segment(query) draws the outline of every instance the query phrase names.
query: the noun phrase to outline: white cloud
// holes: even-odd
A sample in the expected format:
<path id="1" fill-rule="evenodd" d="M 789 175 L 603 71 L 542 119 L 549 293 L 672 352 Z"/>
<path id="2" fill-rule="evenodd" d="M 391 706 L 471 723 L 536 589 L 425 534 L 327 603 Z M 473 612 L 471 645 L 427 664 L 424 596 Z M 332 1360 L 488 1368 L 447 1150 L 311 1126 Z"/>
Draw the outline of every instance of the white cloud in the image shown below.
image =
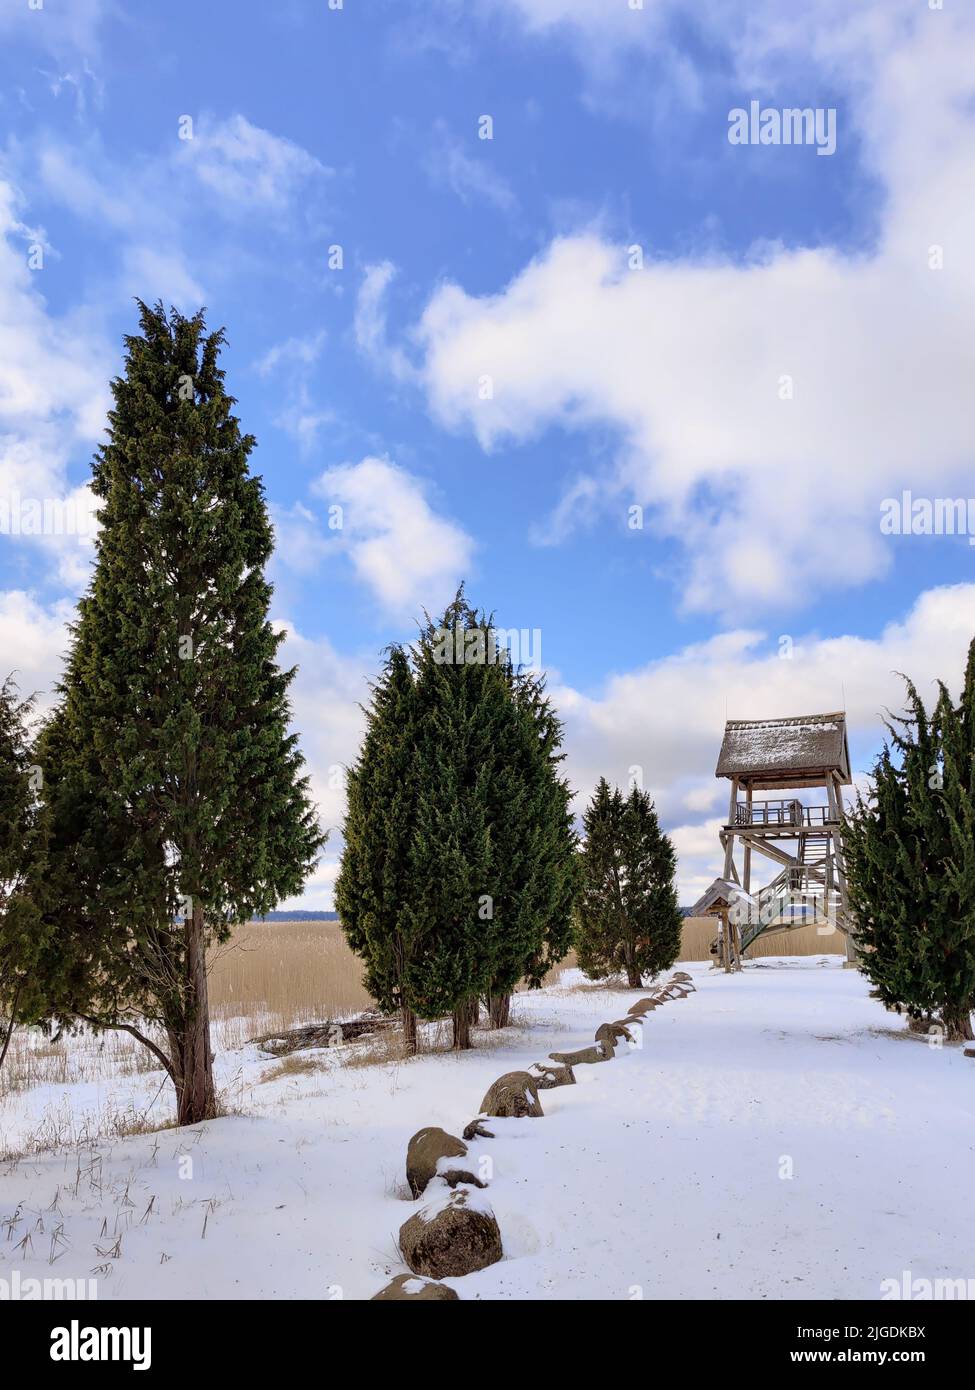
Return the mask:
<path id="1" fill-rule="evenodd" d="M 299 502 L 288 508 L 272 505 L 270 509 L 275 535 L 275 547 L 274 560 L 299 576 L 309 576 L 317 572 L 330 549 L 336 547 L 336 542 L 327 540 L 322 532 L 319 518 L 308 508 Z"/>
<path id="2" fill-rule="evenodd" d="M 357 575 L 385 608 L 402 617 L 418 617 L 423 607 L 432 612 L 445 604 L 468 573 L 474 550 L 474 541 L 458 524 L 434 511 L 421 480 L 384 458 L 367 457 L 356 464 L 345 464 L 325 470 L 314 486 L 315 493 L 330 504 L 342 507 L 342 528 L 335 532 Z"/>
<path id="3" fill-rule="evenodd" d="M 490 142 L 472 140 L 477 152 L 473 154 L 458 137 L 452 133 L 442 120 L 435 124 L 433 145 L 423 165 L 434 184 L 447 186 L 467 207 L 476 202 L 482 202 L 506 212 L 513 210 L 518 203 L 510 185 L 491 163 L 492 150 Z"/>
<path id="4" fill-rule="evenodd" d="M 287 637 L 279 652 L 282 665 L 297 665 L 298 671 L 290 692 L 295 728 L 299 731 L 301 747 L 322 826 L 331 836 L 316 870 L 306 884 L 302 896 L 282 905 L 329 910 L 333 907 L 334 882 L 342 846 L 341 825 L 345 810 L 345 772 L 357 757 L 365 725 L 361 706 L 369 706 L 369 680 L 373 678 L 380 664 L 378 659 L 340 655 L 326 638 L 312 639 L 302 634 L 290 623 L 280 623 Z"/>
<path id="5" fill-rule="evenodd" d="M 44 271 L 30 271 L 27 258 L 27 230 L 18 217 L 19 197 L 10 183 L 0 179 L 0 524 L 4 533 L 0 540 L 3 546 L 40 546 L 47 552 L 54 576 L 72 588 L 85 579 L 90 550 L 78 533 L 84 533 L 94 503 L 86 486 L 71 488 L 67 480 L 67 464 L 78 447 L 90 448 L 101 433 L 109 400 L 107 385 L 112 365 L 105 341 L 80 314 L 51 315 L 40 291 Z"/>
<path id="6" fill-rule="evenodd" d="M 84 59 L 96 53 L 99 46 L 99 32 L 105 21 L 117 12 L 114 0 L 72 0 L 68 4 L 32 7 L 24 0 L 7 0 L 0 8 L 0 34 L 13 35 L 16 40 L 51 53 L 63 61 Z M 61 81 L 69 81 L 72 74 L 62 74 Z"/>
<path id="7" fill-rule="evenodd" d="M 293 337 L 272 346 L 255 365 L 258 375 L 266 379 L 278 373 L 285 378 L 285 401 L 275 415 L 275 423 L 295 440 L 303 454 L 315 448 L 321 428 L 336 421 L 333 410 L 320 407 L 315 401 L 310 384 L 312 369 L 321 356 L 326 338 L 325 329 L 312 335 Z"/>
<path id="8" fill-rule="evenodd" d="M 13 672 L 22 696 L 37 694 L 39 711 L 49 707 L 54 699 L 54 684 L 61 674 L 61 660 L 67 649 L 68 639 L 67 623 L 74 617 L 74 606 L 66 601 L 45 607 L 31 594 L 18 590 L 0 591 L 0 649 L 3 665 L 0 669 L 0 682 Z"/>
<path id="9" fill-rule="evenodd" d="M 399 381 L 415 379 L 416 371 L 401 348 L 389 342 L 387 330 L 386 292 L 396 274 L 396 268 L 391 262 L 385 261 L 367 267 L 356 300 L 353 328 L 356 343 L 360 351 L 376 365 L 388 371 Z"/>
<path id="10" fill-rule="evenodd" d="M 890 556 L 879 530 L 880 501 L 907 486 L 924 495 L 954 495 L 971 477 L 975 340 L 964 326 L 975 317 L 975 204 L 969 194 L 975 171 L 975 22 L 955 14 L 899 10 L 896 25 L 874 11 L 850 15 L 833 5 L 839 27 L 810 46 L 826 72 L 849 90 L 841 141 L 860 136 L 866 168 L 887 187 L 882 236 L 870 254 L 768 247 L 741 262 L 711 257 L 656 261 L 649 246 L 644 270 L 629 270 L 624 249 L 586 231 L 556 240 L 496 295 L 475 296 L 450 283 L 433 294 L 418 328 L 425 355 L 423 375 L 432 411 L 450 428 L 471 428 L 486 449 L 538 435 L 550 426 L 614 426 L 622 440 L 617 464 L 598 489 L 621 523 L 630 500 L 648 507 L 647 525 L 685 545 L 684 600 L 694 609 L 798 603 L 827 586 L 853 586 L 883 574 Z M 767 72 L 773 50 L 786 67 L 810 26 L 784 20 L 744 29 L 735 56 L 750 76 Z M 554 4 L 541 12 L 595 23 L 597 6 Z M 553 534 L 563 532 L 575 500 L 570 496 L 552 520 Z M 929 270 L 929 247 L 944 247 L 944 270 Z M 493 398 L 482 399 L 479 383 L 493 377 Z M 713 6 L 706 12 L 728 22 L 729 7 Z M 782 399 L 789 377 L 795 398 Z"/>
<path id="11" fill-rule="evenodd" d="M 302 189 L 309 181 L 330 175 L 332 171 L 298 144 L 254 125 L 239 113 L 220 121 L 205 115 L 198 121 L 192 138 L 180 142 L 180 159 L 203 185 L 216 195 L 219 202 L 231 204 L 234 210 L 240 207 L 258 207 L 284 217 Z"/>
<path id="12" fill-rule="evenodd" d="M 763 633 L 747 630 L 730 631 L 608 680 L 593 697 L 563 684 L 553 683 L 552 696 L 566 723 L 567 774 L 577 792 L 579 812 L 601 774 L 623 787 L 636 774 L 655 798 L 666 825 L 680 828 L 682 901 L 689 901 L 689 883 L 712 879 L 720 866 L 715 814 L 728 794 L 728 783 L 716 781 L 713 774 L 725 722 L 729 718 L 781 717 L 846 708 L 854 770 L 863 773 L 882 740 L 882 715 L 903 708 L 902 672 L 914 679 L 926 701 L 937 697 L 933 681 L 941 677 L 957 695 L 969 642 L 975 637 L 975 583 L 926 590 L 902 620 L 888 624 L 878 637 L 795 635 L 792 658 L 781 658 L 775 633 L 771 651 Z M 702 811 L 712 813 L 702 822 L 695 819 Z"/>
<path id="13" fill-rule="evenodd" d="M 310 367 L 320 358 L 326 338 L 326 333 L 324 329 L 314 334 L 301 337 L 292 337 L 271 347 L 254 366 L 259 375 L 266 378 L 280 367 L 285 366 L 299 370 Z"/>

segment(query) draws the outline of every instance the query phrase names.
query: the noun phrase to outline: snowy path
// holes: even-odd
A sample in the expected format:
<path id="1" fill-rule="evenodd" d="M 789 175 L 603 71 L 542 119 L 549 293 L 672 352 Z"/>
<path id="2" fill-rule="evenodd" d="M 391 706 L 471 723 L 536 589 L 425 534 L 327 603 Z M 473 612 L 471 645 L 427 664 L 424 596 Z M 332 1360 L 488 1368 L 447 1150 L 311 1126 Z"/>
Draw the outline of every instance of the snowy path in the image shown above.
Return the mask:
<path id="1" fill-rule="evenodd" d="M 867 997 L 867 984 L 833 957 L 827 966 L 809 960 L 769 963 L 729 978 L 692 965 L 699 992 L 649 1015 L 643 1045 L 607 1064 L 577 1068 L 578 1086 L 542 1092 L 545 1119 L 496 1122 L 496 1138 L 480 1146 L 496 1163 L 490 1193 L 506 1251 L 502 1263 L 453 1283 L 463 1298 L 874 1298 L 884 1278 L 975 1276 L 971 1236 L 975 1215 L 975 1062 L 896 1033 L 904 1026 Z M 223 1119 L 187 1136 L 172 1131 L 101 1145 L 96 1158 L 46 1157 L 0 1169 L 0 1221 L 24 1204 L 10 1240 L 0 1243 L 0 1277 L 98 1277 L 98 1297 L 368 1297 L 403 1267 L 394 1247 L 398 1228 L 415 1208 L 402 1196 L 404 1150 L 411 1133 L 433 1123 L 459 1134 L 497 1074 L 591 1041 L 596 1024 L 622 1016 L 636 994 L 560 989 L 518 999 L 517 1011 L 528 1026 L 497 1049 L 483 1036 L 472 1054 L 428 1056 L 397 1066 L 334 1069 L 256 1085 L 266 1066 L 244 1053 L 223 1060 L 227 1075 L 243 1067 L 245 1117 Z M 57 1260 L 49 1266 L 53 1231 L 60 1225 Z"/>

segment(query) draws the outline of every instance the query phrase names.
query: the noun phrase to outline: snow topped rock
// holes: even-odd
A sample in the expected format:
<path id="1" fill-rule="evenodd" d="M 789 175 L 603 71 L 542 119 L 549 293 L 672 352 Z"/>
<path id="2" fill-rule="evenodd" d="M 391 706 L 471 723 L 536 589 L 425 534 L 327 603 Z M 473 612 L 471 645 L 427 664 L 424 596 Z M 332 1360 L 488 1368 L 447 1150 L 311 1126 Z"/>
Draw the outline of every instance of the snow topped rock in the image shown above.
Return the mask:
<path id="1" fill-rule="evenodd" d="M 458 1301 L 459 1297 L 455 1290 L 447 1285 L 413 1275 L 400 1274 L 374 1296 L 371 1301 Z"/>
<path id="2" fill-rule="evenodd" d="M 468 1152 L 467 1145 L 460 1139 L 437 1127 L 428 1127 L 419 1131 L 410 1139 L 407 1152 L 406 1169 L 407 1180 L 413 1197 L 418 1198 L 423 1194 L 430 1181 L 436 1176 L 442 1177 L 449 1187 L 454 1187 L 460 1182 L 467 1182 L 479 1187 L 485 1186 L 468 1166 L 458 1161 L 466 1158 Z"/>
<path id="3" fill-rule="evenodd" d="M 399 1244 L 404 1260 L 414 1273 L 436 1279 L 466 1275 L 482 1269 L 500 1260 L 503 1254 L 500 1230 L 491 1206 L 476 1190 L 468 1187 L 459 1187 L 426 1206 L 404 1223 L 399 1234 Z"/>

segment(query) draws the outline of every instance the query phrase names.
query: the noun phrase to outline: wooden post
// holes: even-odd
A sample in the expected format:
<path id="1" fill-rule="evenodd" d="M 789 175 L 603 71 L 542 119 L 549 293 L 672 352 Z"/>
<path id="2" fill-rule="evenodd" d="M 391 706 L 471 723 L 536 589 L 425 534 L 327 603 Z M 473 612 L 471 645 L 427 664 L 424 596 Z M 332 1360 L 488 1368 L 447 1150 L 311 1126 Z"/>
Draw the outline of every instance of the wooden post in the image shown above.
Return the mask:
<path id="1" fill-rule="evenodd" d="M 742 885 L 745 892 L 750 892 L 751 866 L 752 852 L 750 842 L 746 840 L 744 850 L 743 873 L 743 880 Z M 746 789 L 746 805 L 748 809 L 748 820 L 751 824 L 751 811 L 753 799 L 753 791 L 752 784 L 748 783 Z"/>
<path id="2" fill-rule="evenodd" d="M 728 822 L 730 828 L 725 851 L 724 878 L 731 880 L 734 863 L 734 845 L 736 818 L 737 795 L 739 783 L 737 778 L 732 778 L 729 809 Z"/>

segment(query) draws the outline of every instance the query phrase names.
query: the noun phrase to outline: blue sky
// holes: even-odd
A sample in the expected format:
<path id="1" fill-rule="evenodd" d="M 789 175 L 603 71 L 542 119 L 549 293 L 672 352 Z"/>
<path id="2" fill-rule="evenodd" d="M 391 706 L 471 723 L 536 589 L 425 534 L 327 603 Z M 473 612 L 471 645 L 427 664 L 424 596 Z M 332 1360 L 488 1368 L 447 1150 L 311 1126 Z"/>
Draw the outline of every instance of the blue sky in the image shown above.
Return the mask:
<path id="1" fill-rule="evenodd" d="M 955 680 L 975 621 L 974 551 L 966 536 L 882 536 L 880 503 L 905 488 L 930 498 L 972 495 L 973 132 L 971 16 L 903 0 L 859 6 L 816 0 L 792 16 L 773 4 L 709 0 L 692 11 L 667 0 L 362 0 L 124 7 L 109 0 L 2 0 L 0 7 L 0 497 L 72 497 L 79 503 L 136 295 L 207 312 L 229 335 L 224 364 L 276 519 L 275 610 L 300 669 L 294 707 L 326 823 L 341 823 L 341 769 L 355 754 L 364 686 L 387 642 L 411 636 L 419 609 L 441 606 L 459 581 L 506 626 L 541 630 L 542 662 L 567 723 L 567 770 L 582 796 L 601 772 L 623 783 L 636 766 L 679 844 L 685 898 L 712 876 L 722 790 L 712 777 L 723 719 L 847 707 L 855 762 L 865 768 L 879 736 L 878 710 L 897 699 L 896 669 Z M 73 537 L 0 535 L 0 642 L 25 684 L 48 690 L 90 552 Z M 729 111 L 757 99 L 765 108 L 815 107 L 835 111 L 836 147 L 729 144 Z M 328 907 L 340 837 L 335 834 L 304 905 Z"/>

